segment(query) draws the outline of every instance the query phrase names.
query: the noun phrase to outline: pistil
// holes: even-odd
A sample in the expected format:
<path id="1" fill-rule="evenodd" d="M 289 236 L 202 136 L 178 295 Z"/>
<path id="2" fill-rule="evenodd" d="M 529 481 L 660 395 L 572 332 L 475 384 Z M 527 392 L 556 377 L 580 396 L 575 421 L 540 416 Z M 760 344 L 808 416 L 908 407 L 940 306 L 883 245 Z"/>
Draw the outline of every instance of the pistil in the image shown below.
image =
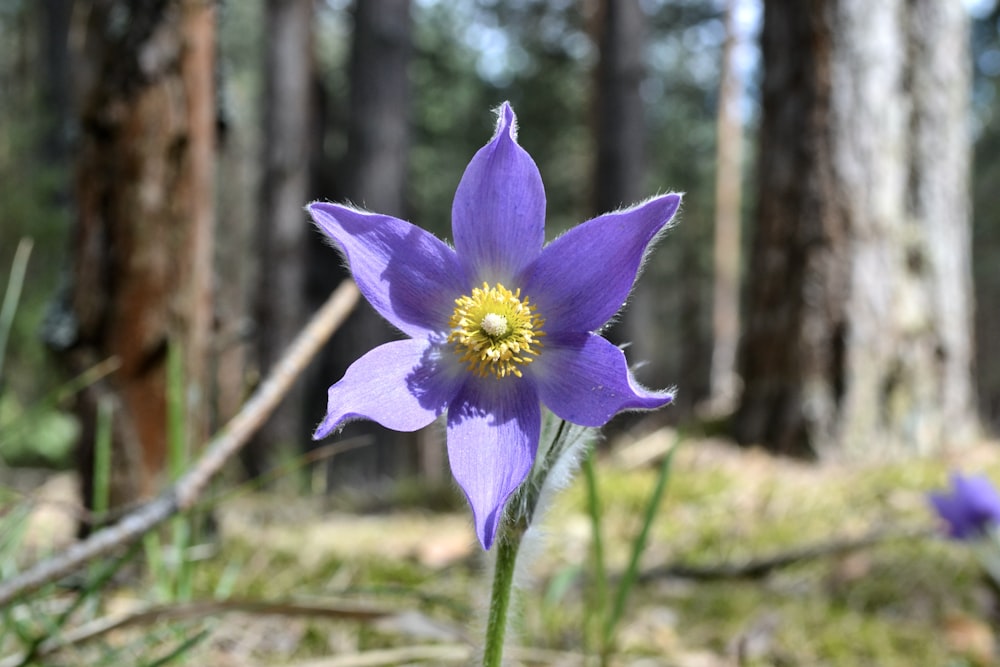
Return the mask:
<path id="1" fill-rule="evenodd" d="M 521 367 L 533 361 L 542 345 L 538 339 L 545 335 L 541 328 L 544 323 L 528 297 L 521 297 L 520 288 L 513 292 L 499 283 L 491 287 L 484 282 L 481 288 L 474 288 L 471 293 L 455 300 L 456 306 L 449 323 L 452 328 L 447 340 L 453 344 L 456 352 L 471 371 L 483 378 L 491 374 L 499 379 L 510 375 L 522 377 Z"/>

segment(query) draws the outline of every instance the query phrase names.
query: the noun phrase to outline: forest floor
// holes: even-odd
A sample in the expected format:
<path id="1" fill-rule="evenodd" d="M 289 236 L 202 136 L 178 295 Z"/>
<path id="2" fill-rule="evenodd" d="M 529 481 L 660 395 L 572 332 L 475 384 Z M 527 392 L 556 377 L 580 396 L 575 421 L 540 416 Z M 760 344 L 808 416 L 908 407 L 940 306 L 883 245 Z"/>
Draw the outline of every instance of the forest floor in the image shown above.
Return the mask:
<path id="1" fill-rule="evenodd" d="M 611 666 L 833 665 L 988 665 L 994 662 L 997 599 L 967 545 L 941 539 L 925 493 L 947 486 L 948 471 L 985 472 L 1000 480 L 1000 445 L 992 442 L 957 456 L 857 465 L 810 465 L 733 447 L 720 440 L 684 440 L 642 558 L 640 581 L 628 599 Z M 193 636 L 201 639 L 172 664 L 230 667 L 340 667 L 468 664 L 483 625 L 488 570 L 460 495 L 451 487 L 429 495 L 415 487 L 399 490 L 375 512 L 358 513 L 355 497 L 303 497 L 286 491 L 225 494 L 213 503 L 213 537 L 188 549 L 187 581 L 182 592 L 162 574 L 172 569 L 168 558 L 146 563 L 161 576 L 130 574 L 109 588 L 89 619 L 131 618 L 129 622 L 56 654 L 42 664 L 90 664 L 113 651 L 116 664 L 158 664 L 148 657 Z M 580 478 L 547 511 L 533 545 L 524 552 L 524 584 L 510 655 L 513 665 L 594 665 L 599 623 L 591 558 L 592 525 L 586 513 L 585 486 Z M 612 590 L 620 581 L 662 458 L 677 436 L 662 430 L 617 445 L 597 462 L 597 480 L 603 507 L 602 535 Z M 68 542 L 73 530 L 63 503 L 73 501 L 73 477 L 60 473 L 31 495 L 41 499 L 26 520 L 22 553 L 35 553 Z M 0 664 L 11 645 L 0 645 Z"/>

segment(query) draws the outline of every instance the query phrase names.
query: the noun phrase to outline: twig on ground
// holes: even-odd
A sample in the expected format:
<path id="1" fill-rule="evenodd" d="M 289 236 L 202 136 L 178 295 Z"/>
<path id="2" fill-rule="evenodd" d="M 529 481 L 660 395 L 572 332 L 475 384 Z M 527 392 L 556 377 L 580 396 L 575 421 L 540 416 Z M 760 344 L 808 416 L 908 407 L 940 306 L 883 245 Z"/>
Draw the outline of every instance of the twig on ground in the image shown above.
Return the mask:
<path id="1" fill-rule="evenodd" d="M 371 650 L 348 655 L 315 659 L 291 664 L 285 663 L 285 667 L 386 667 L 403 664 L 469 664 L 475 655 L 475 649 L 469 644 L 441 644 L 405 646 L 397 648 Z M 525 664 L 550 665 L 597 665 L 596 659 L 572 652 L 550 650 L 519 646 L 510 646 L 506 652 L 513 659 Z"/>
<path id="2" fill-rule="evenodd" d="M 775 570 L 797 564 L 804 561 L 843 554 L 874 546 L 887 541 L 912 539 L 929 537 L 936 533 L 931 530 L 923 527 L 904 530 L 876 529 L 858 538 L 832 540 L 805 546 L 799 546 L 777 554 L 740 563 L 725 563 L 707 566 L 672 564 L 646 570 L 640 574 L 639 581 L 646 582 L 663 578 L 682 578 L 698 580 L 759 579 L 769 575 Z"/>
<path id="3" fill-rule="evenodd" d="M 135 612 L 100 618 L 80 626 L 58 636 L 49 637 L 40 643 L 32 657 L 37 660 L 73 646 L 94 640 L 126 627 L 157 624 L 161 622 L 203 618 L 220 613 L 242 613 L 259 615 L 300 616 L 364 622 L 377 620 L 397 614 L 397 610 L 345 605 L 307 603 L 292 601 L 230 600 L 205 600 L 182 603 L 154 605 Z M 23 656 L 14 654 L 0 661 L 0 667 L 15 667 L 22 664 Z"/>
<path id="4" fill-rule="evenodd" d="M 431 644 L 365 651 L 348 655 L 314 659 L 296 663 L 287 664 L 283 667 L 386 667 L 403 664 L 412 665 L 423 663 L 428 664 L 468 664 L 473 655 L 472 647 L 464 644 Z"/>
<path id="5" fill-rule="evenodd" d="M 358 301 L 359 291 L 352 281 L 344 281 L 314 316 L 241 410 L 208 444 L 204 452 L 192 468 L 157 498 L 141 506 L 117 523 L 94 533 L 88 538 L 0 583 L 0 606 L 8 604 L 18 597 L 64 577 L 91 561 L 140 538 L 146 533 L 175 514 L 192 507 L 210 480 L 259 428 L 276 407 L 308 363 L 345 319 Z"/>

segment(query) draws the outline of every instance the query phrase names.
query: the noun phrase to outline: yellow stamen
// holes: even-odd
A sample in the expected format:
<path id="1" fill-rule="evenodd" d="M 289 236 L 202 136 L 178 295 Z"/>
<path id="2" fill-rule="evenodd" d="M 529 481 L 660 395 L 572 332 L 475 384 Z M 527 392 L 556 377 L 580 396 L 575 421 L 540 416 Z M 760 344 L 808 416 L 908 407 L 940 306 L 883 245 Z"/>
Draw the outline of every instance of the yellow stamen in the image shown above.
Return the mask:
<path id="1" fill-rule="evenodd" d="M 449 323 L 452 328 L 447 341 L 453 343 L 456 352 L 471 371 L 482 377 L 492 374 L 499 379 L 510 375 L 522 377 L 521 367 L 533 361 L 542 345 L 538 339 L 545 335 L 541 328 L 545 321 L 535 313 L 535 307 L 527 296 L 522 299 L 519 288 L 513 292 L 497 282 L 492 288 L 485 281 L 481 288 L 474 288 L 471 294 L 455 299 L 456 306 Z"/>

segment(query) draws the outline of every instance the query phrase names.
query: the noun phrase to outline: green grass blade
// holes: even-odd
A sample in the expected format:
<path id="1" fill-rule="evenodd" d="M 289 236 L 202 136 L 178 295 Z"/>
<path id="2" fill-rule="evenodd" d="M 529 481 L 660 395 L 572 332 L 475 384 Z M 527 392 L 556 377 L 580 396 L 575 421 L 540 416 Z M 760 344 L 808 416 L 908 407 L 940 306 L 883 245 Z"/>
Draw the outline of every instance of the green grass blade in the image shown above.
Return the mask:
<path id="1" fill-rule="evenodd" d="M 5 506 L 0 514 L 0 579 L 13 576 L 17 571 L 17 555 L 27 528 L 27 520 L 30 514 L 30 502 L 23 500 L 19 502 L 5 498 L 5 502 L 15 503 L 9 507 Z M 2 623 L 0 623 L 0 645 L 4 645 L 9 633 L 13 633 L 21 644 L 30 644 L 33 637 L 26 622 L 19 620 L 14 613 L 14 605 L 9 605 L 2 609 Z"/>
<path id="2" fill-rule="evenodd" d="M 209 634 L 209 630 L 205 629 L 193 636 L 188 638 L 167 654 L 158 658 L 151 662 L 143 664 L 143 667 L 162 667 L 182 656 L 205 638 Z"/>
<path id="3" fill-rule="evenodd" d="M 4 578 L 12 576 L 16 570 L 16 555 L 21 545 L 27 529 L 27 520 L 30 514 L 30 505 L 28 501 L 23 501 L 8 509 L 4 508 L 4 513 L 0 515 L 0 577 Z"/>
<path id="4" fill-rule="evenodd" d="M 98 522 L 103 519 L 110 508 L 110 501 L 112 445 L 113 436 L 112 431 L 114 404 L 110 399 L 103 397 L 99 400 L 95 432 L 93 475 L 94 484 L 92 500 L 94 515 Z"/>
<path id="5" fill-rule="evenodd" d="M 656 484 L 647 504 L 640 532 L 633 543 L 629 563 L 618 588 L 611 614 L 607 617 L 603 635 L 605 648 L 612 646 L 615 630 L 624 613 L 625 606 L 629 595 L 638 575 L 639 562 L 647 544 L 650 530 L 666 488 L 669 477 L 674 456 L 679 447 L 679 437 L 670 450 L 665 456 L 661 466 Z"/>
<path id="6" fill-rule="evenodd" d="M 4 621 L 2 629 L 0 629 L 0 637 L 6 637 L 8 632 L 13 632 L 21 643 L 25 645 L 30 645 L 35 639 L 34 635 L 29 627 L 27 621 L 22 621 L 15 617 L 13 605 L 6 607 L 3 611 L 3 617 Z"/>
<path id="7" fill-rule="evenodd" d="M 596 614 L 598 619 L 607 618 L 608 611 L 608 585 L 604 554 L 602 524 L 602 511 L 593 459 L 596 455 L 596 450 L 592 450 L 583 460 L 582 465 L 586 487 L 587 510 L 591 524 L 592 537 L 591 544 L 591 553 L 594 583 L 594 596 L 593 605 L 588 606 L 588 615 L 591 619 Z M 608 646 L 602 640 L 602 645 L 598 647 L 600 653 L 603 657 Z"/>
<path id="8" fill-rule="evenodd" d="M 193 576 L 193 565 L 188 556 L 189 548 L 192 542 L 191 531 L 191 518 L 185 515 L 180 515 L 171 519 L 172 550 L 173 554 L 174 576 L 173 588 L 176 602 L 188 601 L 192 598 Z"/>
<path id="9" fill-rule="evenodd" d="M 22 661 L 20 667 L 36 664 L 36 654 L 44 641 L 59 634 L 73 616 L 85 603 L 99 595 L 104 586 L 111 581 L 112 577 L 118 572 L 120 568 L 134 556 L 136 548 L 133 544 L 123 555 L 108 562 L 103 567 L 97 566 L 94 574 L 87 577 L 80 589 L 69 605 L 59 613 L 53 616 L 41 615 L 41 620 L 46 628 L 44 632 L 38 634 L 29 642 Z"/>
<path id="10" fill-rule="evenodd" d="M 9 280 L 0 312 L 0 388 L 3 384 L 4 372 L 4 362 L 6 355 L 6 349 L 15 316 L 23 288 L 27 267 L 33 245 L 33 241 L 29 238 L 22 238 L 19 243 L 12 262 Z"/>
<path id="11" fill-rule="evenodd" d="M 213 590 L 213 597 L 216 599 L 225 599 L 231 597 L 236 586 L 238 579 L 244 568 L 246 559 L 241 556 L 228 562 L 222 572 Z"/>
<path id="12" fill-rule="evenodd" d="M 164 548 L 158 532 L 155 529 L 143 536 L 142 544 L 146 560 L 147 571 L 153 583 L 154 597 L 158 602 L 168 602 L 173 598 L 169 582 L 169 577 L 163 553 Z"/>

